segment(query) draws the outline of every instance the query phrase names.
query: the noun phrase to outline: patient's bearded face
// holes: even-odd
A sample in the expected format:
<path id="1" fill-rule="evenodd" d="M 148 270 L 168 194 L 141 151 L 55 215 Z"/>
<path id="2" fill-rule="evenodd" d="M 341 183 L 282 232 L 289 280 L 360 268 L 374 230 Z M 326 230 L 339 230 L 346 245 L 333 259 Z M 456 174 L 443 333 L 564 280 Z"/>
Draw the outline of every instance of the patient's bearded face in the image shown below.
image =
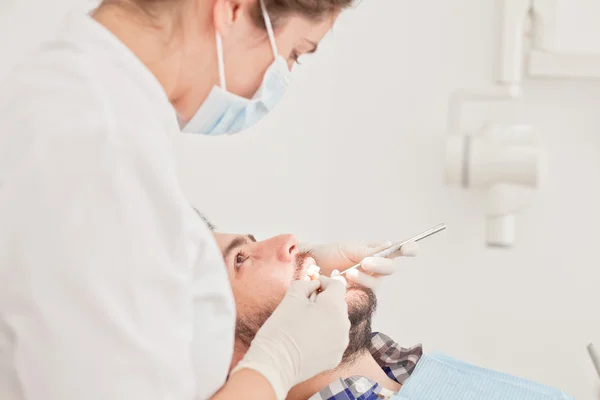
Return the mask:
<path id="1" fill-rule="evenodd" d="M 215 233 L 215 237 L 223 254 L 235 299 L 238 314 L 236 330 L 236 339 L 248 347 L 256 333 L 282 300 L 292 281 L 306 278 L 306 269 L 315 262 L 308 253 L 299 251 L 297 239 L 291 235 L 282 235 L 258 242 L 250 235 L 238 235 Z M 371 336 L 371 319 L 376 307 L 376 298 L 373 292 L 369 289 L 349 284 L 346 295 L 351 325 L 350 343 L 344 357 L 344 362 L 351 362 L 354 356 L 358 355 L 368 348 Z"/>

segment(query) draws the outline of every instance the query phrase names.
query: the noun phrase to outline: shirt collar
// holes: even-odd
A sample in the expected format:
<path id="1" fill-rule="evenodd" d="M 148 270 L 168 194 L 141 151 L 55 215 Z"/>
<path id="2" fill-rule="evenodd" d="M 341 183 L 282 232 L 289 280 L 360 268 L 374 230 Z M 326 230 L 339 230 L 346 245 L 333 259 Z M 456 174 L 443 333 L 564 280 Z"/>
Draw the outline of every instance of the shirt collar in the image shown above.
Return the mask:
<path id="1" fill-rule="evenodd" d="M 372 336 L 369 350 L 372 356 L 388 377 L 402 384 L 410 377 L 423 353 L 422 346 L 418 344 L 409 348 L 404 348 L 384 334 L 376 332 Z M 309 400 L 377 400 L 388 399 L 396 393 L 386 389 L 377 383 L 366 377 L 354 376 L 347 378 L 340 378 L 333 382 L 311 397 Z"/>

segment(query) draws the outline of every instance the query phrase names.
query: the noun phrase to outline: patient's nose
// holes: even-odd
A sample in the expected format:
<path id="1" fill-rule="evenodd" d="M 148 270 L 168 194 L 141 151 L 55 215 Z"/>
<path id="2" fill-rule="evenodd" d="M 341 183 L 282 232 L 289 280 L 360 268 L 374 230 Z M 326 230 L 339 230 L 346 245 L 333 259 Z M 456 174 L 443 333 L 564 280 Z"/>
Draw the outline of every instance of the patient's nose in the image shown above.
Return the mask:
<path id="1" fill-rule="evenodd" d="M 294 261 L 296 256 L 299 251 L 298 246 L 298 241 L 295 236 L 290 234 L 276 236 L 270 240 L 274 241 L 272 243 L 275 249 L 276 256 L 280 262 L 290 262 Z"/>

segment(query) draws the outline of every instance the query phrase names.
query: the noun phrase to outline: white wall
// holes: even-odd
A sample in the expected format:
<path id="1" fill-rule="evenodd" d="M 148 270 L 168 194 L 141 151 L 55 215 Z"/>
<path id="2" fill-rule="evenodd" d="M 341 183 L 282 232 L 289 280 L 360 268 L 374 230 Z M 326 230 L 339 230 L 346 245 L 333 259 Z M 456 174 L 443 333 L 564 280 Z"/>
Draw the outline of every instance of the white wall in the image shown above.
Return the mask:
<path id="1" fill-rule="evenodd" d="M 600 344 L 600 263 L 598 259 L 598 226 L 600 222 L 600 82 L 540 81 L 525 83 L 523 99 L 516 104 L 465 108 L 474 128 L 492 114 L 504 121 L 530 123 L 542 131 L 551 157 L 548 181 L 533 206 L 518 218 L 518 242 L 512 250 L 485 249 L 482 195 L 446 187 L 443 182 L 443 152 L 445 141 L 447 99 L 453 89 L 489 85 L 497 72 L 496 2 L 476 0 L 432 0 L 412 1 L 382 0 L 365 2 L 341 21 L 324 49 L 302 69 L 286 99 L 268 119 L 240 137 L 205 139 L 186 137 L 178 139 L 178 151 L 182 158 L 182 178 L 192 200 L 225 231 L 253 231 L 263 237 L 289 231 L 306 240 L 332 240 L 352 238 L 403 239 L 443 220 L 450 226 L 446 232 L 424 242 L 420 258 L 405 262 L 406 269 L 388 281 L 380 294 L 380 308 L 375 326 L 407 345 L 423 341 L 426 351 L 440 350 L 469 361 L 559 387 L 581 400 L 597 400 L 598 379 L 584 349 L 589 340 Z"/>
<path id="2" fill-rule="evenodd" d="M 301 239 L 314 241 L 352 238 L 403 239 L 443 220 L 450 229 L 424 242 L 421 257 L 405 262 L 406 268 L 389 280 L 380 293 L 380 307 L 375 326 L 407 345 L 423 341 L 426 351 L 440 350 L 465 360 L 556 386 L 583 400 L 598 400 L 598 381 L 584 349 L 589 340 L 600 344 L 600 264 L 597 253 L 600 194 L 600 82 L 527 82 L 523 99 L 518 104 L 467 108 L 474 129 L 491 114 L 504 120 L 531 123 L 542 131 L 551 155 L 549 180 L 533 206 L 518 218 L 518 242 L 513 250 L 493 250 L 483 247 L 483 201 L 479 194 L 446 187 L 443 182 L 443 160 L 448 95 L 456 88 L 488 85 L 495 75 L 497 11 L 495 1 L 468 0 L 368 1 L 342 19 L 319 53 L 298 70 L 297 78 L 287 97 L 271 116 L 249 132 L 238 137 L 208 138 L 185 136 L 176 139 L 183 183 L 192 201 L 225 231 L 251 231 L 263 237 L 284 232 L 295 232 Z M 37 2 L 41 16 L 60 6 L 66 8 L 76 0 L 48 2 L 19 0 L 23 19 L 11 19 L 13 32 L 23 33 L 32 22 L 24 4 Z M 47 14 L 38 26 L 56 25 L 56 14 Z M 23 49 L 14 44 L 1 58 Z M 18 36 L 26 46 L 32 36 Z M 0 75 L 8 64 L 0 61 Z M 8 25 L 0 18 L 4 34 Z"/>
<path id="3" fill-rule="evenodd" d="M 598 40 L 600 31 L 597 23 L 600 12 L 600 2 L 596 0 L 555 0 L 557 7 L 556 32 L 555 49 L 562 52 L 572 52 L 596 54 L 600 53 L 600 40 Z"/>

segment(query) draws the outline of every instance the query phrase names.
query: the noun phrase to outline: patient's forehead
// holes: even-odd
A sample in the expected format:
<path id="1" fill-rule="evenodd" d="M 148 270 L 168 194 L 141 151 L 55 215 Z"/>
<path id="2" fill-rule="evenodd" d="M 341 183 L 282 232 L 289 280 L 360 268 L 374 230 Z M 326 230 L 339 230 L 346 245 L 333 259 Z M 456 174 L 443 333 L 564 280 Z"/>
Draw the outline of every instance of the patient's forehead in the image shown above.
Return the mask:
<path id="1" fill-rule="evenodd" d="M 225 247 L 239 235 L 226 233 L 217 232 L 213 232 L 213 234 L 220 248 L 222 249 Z"/>

